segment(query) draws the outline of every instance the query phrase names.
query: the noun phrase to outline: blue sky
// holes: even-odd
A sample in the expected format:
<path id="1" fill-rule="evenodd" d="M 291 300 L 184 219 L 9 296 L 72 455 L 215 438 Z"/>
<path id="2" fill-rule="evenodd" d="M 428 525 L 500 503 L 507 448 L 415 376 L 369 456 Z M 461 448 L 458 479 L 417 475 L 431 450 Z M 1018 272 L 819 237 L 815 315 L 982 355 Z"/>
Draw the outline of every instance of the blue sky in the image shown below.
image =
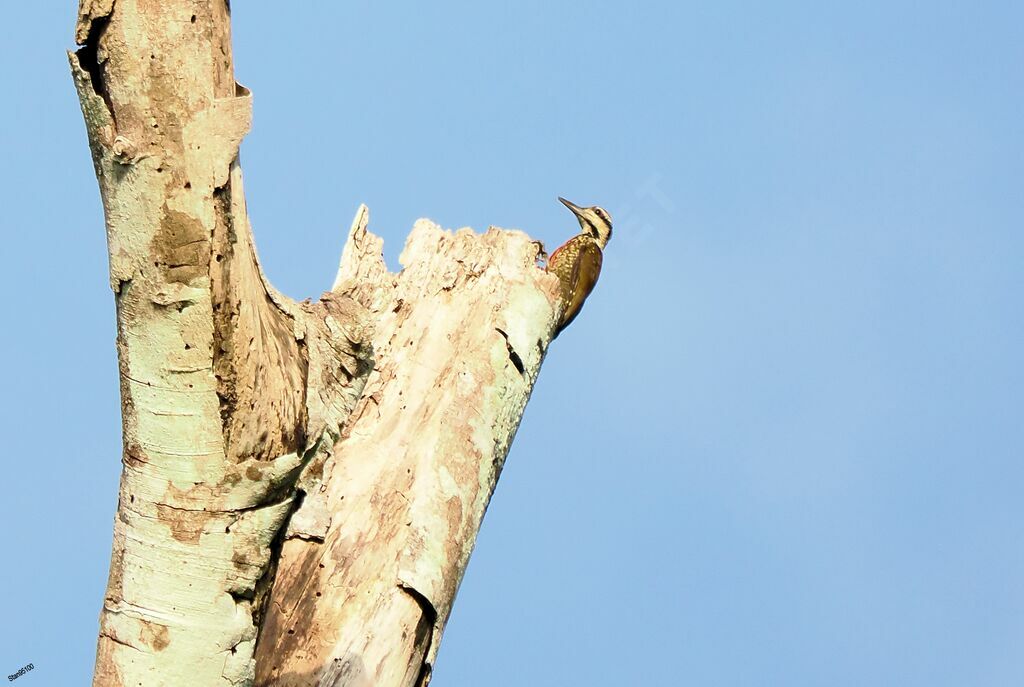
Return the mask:
<path id="1" fill-rule="evenodd" d="M 1017 3 L 827 3 L 519 2 L 374 3 L 233 3 L 237 77 L 255 93 L 255 125 L 242 150 L 250 213 L 265 270 L 277 287 L 296 298 L 315 297 L 331 284 L 343 234 L 359 202 L 366 202 L 393 266 L 412 221 L 426 215 L 448 227 L 520 227 L 554 247 L 576 230 L 556 196 L 604 206 L 617 221 L 600 284 L 578 320 L 552 347 L 489 511 L 441 649 L 433 685 L 998 686 L 1024 683 L 1024 402 L 1024 233 L 1024 11 Z M 7 7 L 6 59 L 0 62 L 3 209 L 6 385 L 0 401 L 7 454 L 1 531 L 0 675 L 36 664 L 18 684 L 88 684 L 105 582 L 120 455 L 114 319 L 99 198 L 63 50 L 71 46 L 75 7 L 69 2 L 33 2 Z"/>

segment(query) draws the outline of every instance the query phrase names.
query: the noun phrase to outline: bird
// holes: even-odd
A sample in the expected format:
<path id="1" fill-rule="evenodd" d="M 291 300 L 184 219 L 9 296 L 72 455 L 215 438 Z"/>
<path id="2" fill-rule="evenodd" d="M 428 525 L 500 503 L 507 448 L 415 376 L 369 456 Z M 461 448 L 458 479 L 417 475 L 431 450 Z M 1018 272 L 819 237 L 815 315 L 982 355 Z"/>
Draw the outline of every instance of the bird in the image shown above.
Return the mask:
<path id="1" fill-rule="evenodd" d="M 555 333 L 556 338 L 579 314 L 585 300 L 596 285 L 601 269 L 604 249 L 612 235 L 612 222 L 608 213 L 601 206 L 581 207 L 559 196 L 559 200 L 576 215 L 582 231 L 553 252 L 547 262 L 546 271 L 558 277 L 560 284 L 560 298 L 562 305 L 562 315 Z"/>

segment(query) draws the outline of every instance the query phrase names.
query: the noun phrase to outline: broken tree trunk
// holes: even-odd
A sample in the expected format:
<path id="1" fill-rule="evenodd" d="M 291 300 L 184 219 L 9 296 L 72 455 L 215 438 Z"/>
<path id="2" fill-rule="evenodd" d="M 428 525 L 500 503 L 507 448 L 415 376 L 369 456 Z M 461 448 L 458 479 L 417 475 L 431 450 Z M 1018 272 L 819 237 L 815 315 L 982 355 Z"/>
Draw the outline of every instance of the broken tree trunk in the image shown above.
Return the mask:
<path id="1" fill-rule="evenodd" d="M 349 233 L 334 287 L 316 303 L 297 303 L 276 292 L 260 272 L 246 212 L 237 150 L 250 125 L 251 97 L 233 78 L 228 5 L 225 0 L 81 0 L 76 37 L 82 49 L 68 55 L 80 98 L 105 211 L 111 278 L 116 303 L 124 437 L 123 465 L 109 582 L 101 617 L 94 685 L 324 685 L 425 685 L 482 517 L 559 317 L 556 279 L 535 266 L 539 247 L 520 231 L 446 232 L 424 219 L 415 225 L 402 255 L 403 271 L 389 274 L 381 257 L 381 240 L 367 231 L 368 212 L 361 207 Z"/>

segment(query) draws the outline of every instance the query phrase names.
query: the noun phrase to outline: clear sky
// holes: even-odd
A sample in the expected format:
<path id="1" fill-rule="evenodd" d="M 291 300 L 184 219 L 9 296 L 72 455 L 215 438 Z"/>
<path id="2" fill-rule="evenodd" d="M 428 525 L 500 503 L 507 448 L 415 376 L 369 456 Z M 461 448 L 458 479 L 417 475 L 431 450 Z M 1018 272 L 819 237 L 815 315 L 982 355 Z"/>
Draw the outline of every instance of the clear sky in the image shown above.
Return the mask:
<path id="1" fill-rule="evenodd" d="M 556 196 L 604 206 L 617 221 L 599 286 L 577 321 L 552 347 L 489 511 L 439 655 L 434 686 L 999 686 L 1024 684 L 1024 306 L 1024 8 L 1011 2 L 516 2 L 373 3 L 233 2 L 237 76 L 255 95 L 255 125 L 242 150 L 249 205 L 260 254 L 271 281 L 294 298 L 315 297 L 331 284 L 343 234 L 359 202 L 366 202 L 393 266 L 412 221 L 426 215 L 449 227 L 520 227 L 554 247 L 577 229 Z M 120 455 L 114 315 L 99 197 L 63 49 L 71 47 L 74 2 L 7 2 L 0 116 L 4 315 L 0 409 L 6 455 L 0 504 L 0 678 L 33 661 L 19 685 L 87 685 L 108 564 Z"/>

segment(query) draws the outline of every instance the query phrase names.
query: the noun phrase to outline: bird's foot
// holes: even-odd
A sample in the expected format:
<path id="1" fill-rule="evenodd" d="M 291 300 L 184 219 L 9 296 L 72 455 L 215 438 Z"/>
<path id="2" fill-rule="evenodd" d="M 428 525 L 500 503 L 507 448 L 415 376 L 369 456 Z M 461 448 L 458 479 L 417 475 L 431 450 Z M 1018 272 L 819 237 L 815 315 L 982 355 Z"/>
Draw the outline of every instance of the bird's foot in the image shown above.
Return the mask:
<path id="1" fill-rule="evenodd" d="M 535 258 L 535 262 L 537 266 L 546 269 L 548 260 L 548 255 L 545 249 L 542 241 L 535 240 L 531 243 L 537 248 L 537 254 Z"/>

